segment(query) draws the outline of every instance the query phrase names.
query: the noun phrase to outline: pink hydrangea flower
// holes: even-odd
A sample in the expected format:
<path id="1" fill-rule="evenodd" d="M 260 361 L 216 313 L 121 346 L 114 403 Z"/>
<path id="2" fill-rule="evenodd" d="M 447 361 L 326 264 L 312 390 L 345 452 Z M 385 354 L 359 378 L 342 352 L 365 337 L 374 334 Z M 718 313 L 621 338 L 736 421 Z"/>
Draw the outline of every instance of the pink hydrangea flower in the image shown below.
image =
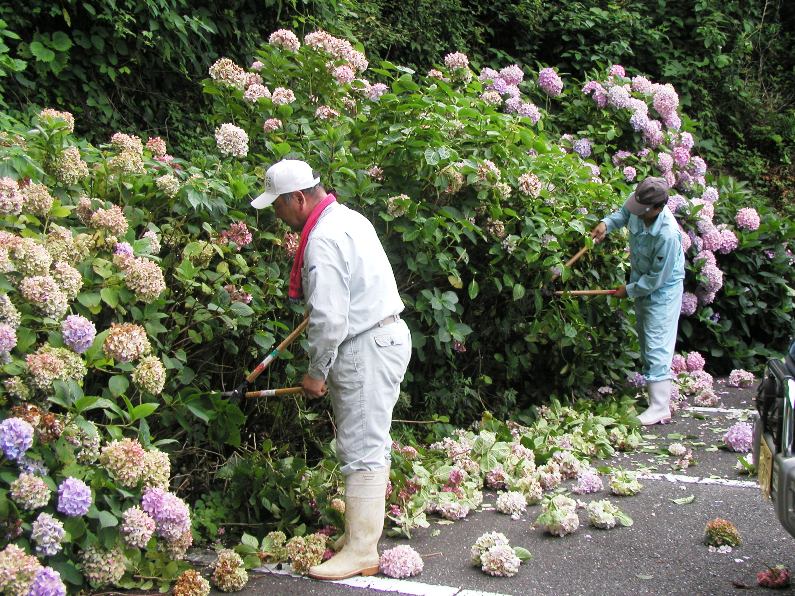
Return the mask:
<path id="1" fill-rule="evenodd" d="M 276 118 L 269 118 L 264 122 L 263 126 L 263 130 L 266 134 L 282 128 L 282 123 L 280 119 Z"/>
<path id="2" fill-rule="evenodd" d="M 728 386 L 735 387 L 748 387 L 753 384 L 755 377 L 752 373 L 742 369 L 735 369 L 730 372 L 728 382 Z"/>
<path id="3" fill-rule="evenodd" d="M 705 363 L 705 359 L 699 352 L 695 351 L 687 354 L 685 360 L 688 372 L 701 371 L 704 369 Z"/>
<path id="4" fill-rule="evenodd" d="M 452 70 L 457 69 L 467 68 L 469 66 L 469 62 L 468 58 L 465 53 L 457 52 L 447 54 L 444 58 L 444 62 L 446 67 Z"/>
<path id="5" fill-rule="evenodd" d="M 744 453 L 749 452 L 753 443 L 753 428 L 748 422 L 738 422 L 729 428 L 723 438 L 725 445 L 732 451 Z"/>
<path id="6" fill-rule="evenodd" d="M 671 370 L 673 374 L 677 375 L 680 373 L 687 371 L 687 367 L 685 357 L 679 354 L 675 354 L 672 359 Z"/>
<path id="7" fill-rule="evenodd" d="M 379 562 L 380 571 L 389 577 L 398 578 L 397 579 L 415 576 L 422 572 L 424 565 L 422 558 L 410 545 L 400 545 L 382 552 Z"/>
<path id="8" fill-rule="evenodd" d="M 626 77 L 625 70 L 623 66 L 617 64 L 613 64 L 609 69 L 608 73 L 610 77 Z"/>
<path id="9" fill-rule="evenodd" d="M 761 221 L 757 211 L 753 208 L 742 208 L 737 213 L 735 219 L 736 224 L 740 229 L 752 231 L 756 230 L 759 228 Z"/>

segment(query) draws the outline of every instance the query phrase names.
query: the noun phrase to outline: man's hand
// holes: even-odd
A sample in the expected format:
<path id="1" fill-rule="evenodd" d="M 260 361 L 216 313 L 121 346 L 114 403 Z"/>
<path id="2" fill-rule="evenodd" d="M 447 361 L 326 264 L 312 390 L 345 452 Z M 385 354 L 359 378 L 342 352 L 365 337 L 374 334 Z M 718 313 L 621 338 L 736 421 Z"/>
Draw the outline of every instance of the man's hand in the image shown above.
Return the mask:
<path id="1" fill-rule="evenodd" d="M 616 288 L 616 293 L 613 295 L 618 298 L 626 298 L 628 295 L 626 289 L 626 285 L 621 285 Z"/>
<path id="2" fill-rule="evenodd" d="M 605 237 L 607 233 L 606 225 L 604 222 L 600 222 L 591 232 L 591 236 L 594 240 L 595 244 L 601 242 Z"/>
<path id="3" fill-rule="evenodd" d="M 328 390 L 323 379 L 315 379 L 306 374 L 303 379 L 302 384 L 304 391 L 304 395 L 310 398 L 317 398 L 326 395 Z"/>

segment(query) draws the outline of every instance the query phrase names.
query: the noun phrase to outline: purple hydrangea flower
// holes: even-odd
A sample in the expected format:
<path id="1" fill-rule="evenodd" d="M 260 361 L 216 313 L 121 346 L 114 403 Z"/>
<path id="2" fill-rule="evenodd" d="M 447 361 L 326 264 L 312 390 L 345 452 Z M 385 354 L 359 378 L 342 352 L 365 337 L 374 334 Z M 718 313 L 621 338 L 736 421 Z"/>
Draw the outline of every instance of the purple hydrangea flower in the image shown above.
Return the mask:
<path id="1" fill-rule="evenodd" d="M 689 316 L 693 315 L 696 311 L 698 305 L 698 301 L 696 295 L 690 292 L 684 292 L 682 298 L 681 307 L 680 311 L 681 315 L 685 316 Z"/>
<path id="2" fill-rule="evenodd" d="M 375 83 L 368 88 L 367 94 L 368 98 L 372 101 L 376 101 L 383 95 L 387 92 L 388 88 L 386 84 L 380 83 Z"/>
<path id="3" fill-rule="evenodd" d="M 573 151 L 577 153 L 580 157 L 584 159 L 590 156 L 592 152 L 592 148 L 590 140 L 586 138 L 581 138 L 574 142 L 573 147 Z"/>
<path id="4" fill-rule="evenodd" d="M 28 592 L 28 596 L 66 596 L 66 588 L 58 572 L 50 567 L 42 567 L 38 569 Z"/>
<path id="5" fill-rule="evenodd" d="M 635 168 L 631 166 L 625 166 L 622 171 L 624 177 L 627 182 L 632 182 L 636 177 L 637 173 Z"/>
<path id="6" fill-rule="evenodd" d="M 32 525 L 31 537 L 36 543 L 36 550 L 37 554 L 47 556 L 53 556 L 60 552 L 62 548 L 61 542 L 66 534 L 62 523 L 54 517 L 46 512 L 41 512 Z"/>
<path id="7" fill-rule="evenodd" d="M 637 387 L 641 387 L 646 384 L 646 380 L 643 374 L 639 373 L 640 372 L 635 372 L 628 377 L 627 381 L 630 386 Z"/>
<path id="8" fill-rule="evenodd" d="M 134 256 L 134 252 L 133 248 L 129 243 L 125 242 L 117 242 L 114 247 L 114 255 L 129 256 L 131 257 Z"/>
<path id="9" fill-rule="evenodd" d="M 190 530 L 190 514 L 187 506 L 182 499 L 160 488 L 149 488 L 142 497 L 142 509 L 154 519 L 156 524 L 156 533 L 167 540 L 172 541 L 179 539 L 185 532 Z"/>
<path id="10" fill-rule="evenodd" d="M 634 112 L 629 118 L 629 123 L 632 128 L 635 132 L 639 132 L 646 129 L 649 123 L 649 117 L 642 112 Z"/>
<path id="11" fill-rule="evenodd" d="M 0 323 L 0 354 L 6 354 L 12 350 L 17 344 L 17 338 L 15 328 L 5 323 Z"/>
<path id="12" fill-rule="evenodd" d="M 727 228 L 725 228 L 720 230 L 721 240 L 720 246 L 718 250 L 722 254 L 728 254 L 736 249 L 739 244 L 739 240 L 733 231 Z"/>
<path id="13" fill-rule="evenodd" d="M 728 429 L 723 439 L 726 446 L 732 451 L 746 453 L 750 451 L 753 439 L 753 430 L 751 425 L 746 422 L 738 422 Z"/>
<path id="14" fill-rule="evenodd" d="M 500 70 L 499 75 L 508 85 L 518 85 L 522 82 L 524 75 L 522 68 L 515 64 L 503 68 Z"/>
<path id="15" fill-rule="evenodd" d="M 684 147 L 678 146 L 673 148 L 673 160 L 675 164 L 681 168 L 686 167 L 690 160 L 690 154 L 689 150 Z"/>
<path id="16" fill-rule="evenodd" d="M 697 177 L 704 176 L 707 170 L 707 165 L 705 161 L 701 157 L 697 156 L 692 156 L 690 160 L 690 167 L 691 165 L 693 175 Z"/>
<path id="17" fill-rule="evenodd" d="M 18 460 L 32 446 L 34 431 L 33 427 L 27 422 L 20 418 L 12 417 L 14 418 L 8 418 L 0 422 L 0 446 L 6 458 L 10 460 Z"/>
<path id="18" fill-rule="evenodd" d="M 686 204 L 686 198 L 680 194 L 675 194 L 670 197 L 668 202 L 668 206 L 672 213 L 676 213 L 680 208 Z"/>
<path id="19" fill-rule="evenodd" d="M 499 73 L 495 70 L 491 68 L 487 67 L 482 69 L 478 77 L 479 81 L 483 82 L 488 80 L 495 81 L 499 78 L 501 78 Z"/>
<path id="20" fill-rule="evenodd" d="M 657 158 L 657 165 L 661 172 L 667 172 L 671 170 L 674 162 L 673 158 L 670 154 L 666 153 L 660 153 Z"/>
<path id="21" fill-rule="evenodd" d="M 88 511 L 92 503 L 91 488 L 81 480 L 71 477 L 67 477 L 59 486 L 58 491 L 58 501 L 57 510 L 67 516 L 76 517 L 85 515 Z"/>
<path id="22" fill-rule="evenodd" d="M 719 196 L 718 190 L 714 187 L 710 186 L 705 188 L 702 194 L 701 199 L 708 203 L 713 203 L 718 200 Z"/>
<path id="23" fill-rule="evenodd" d="M 61 327 L 64 343 L 71 349 L 77 353 L 83 353 L 89 349 L 93 343 L 96 335 L 96 327 L 91 321 L 80 315 L 69 315 L 62 323 Z"/>
<path id="24" fill-rule="evenodd" d="M 613 165 L 617 167 L 621 163 L 628 158 L 632 156 L 631 152 L 624 150 L 619 150 L 611 157 Z"/>
<path id="25" fill-rule="evenodd" d="M 548 95 L 552 97 L 556 97 L 560 95 L 563 87 L 563 83 L 560 77 L 553 69 L 548 67 L 541 70 L 538 77 L 538 83 L 542 90 Z"/>
<path id="26" fill-rule="evenodd" d="M 680 136 L 679 144 L 684 147 L 688 149 L 692 149 L 694 145 L 694 140 L 692 134 L 688 132 L 683 132 Z"/>
<path id="27" fill-rule="evenodd" d="M 520 102 L 517 108 L 517 114 L 520 116 L 529 118 L 533 124 L 537 124 L 541 117 L 540 110 L 534 104 L 527 102 Z"/>
<path id="28" fill-rule="evenodd" d="M 22 472 L 34 475 L 42 476 L 47 476 L 49 472 L 48 468 L 39 460 L 28 457 L 27 455 L 22 455 L 17 461 L 17 465 Z"/>

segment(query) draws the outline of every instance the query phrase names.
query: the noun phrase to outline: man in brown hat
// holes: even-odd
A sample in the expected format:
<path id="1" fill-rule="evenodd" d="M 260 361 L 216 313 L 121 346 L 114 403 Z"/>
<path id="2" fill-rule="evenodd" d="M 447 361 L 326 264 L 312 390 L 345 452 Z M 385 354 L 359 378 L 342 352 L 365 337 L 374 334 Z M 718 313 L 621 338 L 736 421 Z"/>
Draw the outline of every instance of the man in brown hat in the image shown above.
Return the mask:
<path id="1" fill-rule="evenodd" d="M 602 241 L 608 233 L 626 226 L 629 232 L 631 266 L 630 283 L 617 287 L 616 298 L 630 297 L 635 300 L 636 326 L 640 344 L 643 369 L 649 396 L 649 407 L 638 417 L 644 426 L 670 422 L 671 365 L 674 352 L 683 290 L 684 270 L 684 259 L 679 226 L 672 212 L 667 207 L 669 186 L 664 178 L 648 177 L 639 183 L 622 208 L 602 220 L 590 234 L 597 243 Z"/>

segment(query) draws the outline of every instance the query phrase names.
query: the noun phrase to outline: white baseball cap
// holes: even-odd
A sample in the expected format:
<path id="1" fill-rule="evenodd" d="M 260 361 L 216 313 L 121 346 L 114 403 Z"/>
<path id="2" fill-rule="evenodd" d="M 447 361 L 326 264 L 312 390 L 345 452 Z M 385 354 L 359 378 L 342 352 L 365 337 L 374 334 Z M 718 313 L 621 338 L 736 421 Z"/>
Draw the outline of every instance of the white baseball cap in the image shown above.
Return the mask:
<path id="1" fill-rule="evenodd" d="M 265 191 L 251 202 L 251 206 L 257 209 L 265 208 L 273 203 L 279 195 L 300 190 L 311 188 L 320 183 L 320 177 L 314 177 L 312 169 L 306 162 L 299 160 L 282 160 L 271 166 L 267 171 L 265 177 Z"/>

